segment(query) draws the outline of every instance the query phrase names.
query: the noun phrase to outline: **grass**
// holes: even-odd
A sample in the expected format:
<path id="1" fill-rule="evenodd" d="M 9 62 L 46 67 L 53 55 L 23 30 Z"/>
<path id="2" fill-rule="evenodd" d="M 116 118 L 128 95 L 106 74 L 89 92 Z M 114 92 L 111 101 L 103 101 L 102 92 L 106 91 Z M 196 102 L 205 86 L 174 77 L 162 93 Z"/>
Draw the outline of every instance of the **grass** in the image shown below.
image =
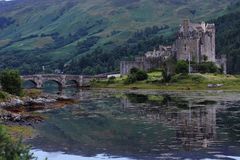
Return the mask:
<path id="1" fill-rule="evenodd" d="M 38 96 L 42 94 L 42 90 L 36 89 L 28 89 L 23 91 L 23 95 L 29 97 L 33 98 L 37 98 Z"/>
<path id="2" fill-rule="evenodd" d="M 25 140 L 30 138 L 34 136 L 36 133 L 36 132 L 32 127 L 28 126 L 12 125 L 4 125 L 4 126 L 9 134 L 10 136 L 14 138 L 14 140 L 18 140 L 20 138 Z"/>
<path id="3" fill-rule="evenodd" d="M 177 2 L 173 1 L 155 1 L 143 0 L 139 1 L 131 0 L 127 3 L 123 4 L 119 4 L 112 0 L 92 1 L 80 1 L 70 2 L 66 0 L 56 2 L 51 0 L 43 1 L 32 1 L 30 4 L 24 1 L 18 4 L 18 7 L 12 6 L 0 13 L 0 16 L 11 17 L 19 23 L 9 26 L 0 33 L 0 47 L 6 46 L 11 40 L 16 40 L 16 37 L 24 37 L 35 34 L 35 35 L 48 34 L 56 32 L 60 33 L 60 35 L 66 37 L 70 34 L 74 34 L 81 28 L 89 28 L 89 34 L 80 38 L 78 41 L 73 42 L 74 45 L 60 46 L 58 49 L 45 52 L 44 56 L 50 61 L 49 64 L 53 64 L 60 59 L 64 59 L 71 60 L 75 58 L 75 45 L 76 42 L 89 36 L 99 36 L 102 38 L 99 41 L 89 52 L 98 46 L 102 46 L 102 43 L 107 40 L 107 42 L 112 41 L 116 44 L 126 41 L 133 32 L 146 27 L 150 27 L 154 25 L 161 26 L 165 24 L 174 27 L 178 26 L 182 19 L 188 17 L 195 21 L 200 21 L 218 17 L 230 11 L 224 9 L 232 3 L 227 0 L 222 0 L 220 3 L 218 0 L 206 1 L 197 0 L 185 2 L 181 1 Z M 50 37 L 44 38 L 36 37 L 38 38 L 29 39 L 15 42 L 2 50 L 26 50 L 27 54 L 31 55 L 31 50 L 38 48 L 44 48 L 53 43 L 53 41 Z M 111 36 L 111 31 L 122 31 L 118 36 Z M 42 55 L 42 50 L 38 53 L 34 53 L 35 57 Z M 196 10 L 195 14 L 191 15 L 190 10 Z M 97 22 L 103 19 L 103 24 L 99 25 Z M 164 29 L 163 34 L 168 34 Z M 71 3 L 76 3 L 73 5 L 69 4 Z M 101 28 L 101 32 L 97 33 Z M 172 32 L 170 28 L 168 32 Z M 83 52 L 78 55 L 84 54 Z"/>
<path id="4" fill-rule="evenodd" d="M 0 102 L 8 100 L 11 96 L 11 95 L 3 91 L 0 91 Z"/>
<path id="5" fill-rule="evenodd" d="M 148 80 L 137 82 L 132 84 L 126 85 L 123 82 L 125 78 L 126 80 L 126 76 L 120 78 L 116 78 L 114 82 L 109 84 L 107 80 L 101 81 L 96 81 L 92 83 L 92 86 L 98 88 L 106 88 L 127 89 L 147 89 L 168 90 L 173 90 L 171 91 L 180 90 L 227 90 L 240 91 L 240 76 L 227 75 L 215 74 L 202 74 L 180 75 L 182 74 L 175 75 L 169 83 L 161 83 L 162 78 L 161 74 L 162 73 L 158 71 L 156 72 L 152 72 L 148 74 L 149 76 Z M 208 84 L 223 84 L 223 86 L 222 87 L 214 88 L 210 88 L 209 89 Z"/>

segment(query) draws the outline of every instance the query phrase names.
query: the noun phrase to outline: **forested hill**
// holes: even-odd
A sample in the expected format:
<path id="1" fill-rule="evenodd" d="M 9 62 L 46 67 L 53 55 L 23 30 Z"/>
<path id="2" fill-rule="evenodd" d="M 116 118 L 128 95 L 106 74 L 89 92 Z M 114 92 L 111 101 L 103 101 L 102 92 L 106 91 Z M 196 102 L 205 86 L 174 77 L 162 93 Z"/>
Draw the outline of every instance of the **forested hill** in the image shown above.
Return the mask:
<path id="1" fill-rule="evenodd" d="M 229 14 L 214 20 L 215 25 L 216 23 L 217 31 L 217 52 L 220 56 L 220 54 L 224 54 L 227 55 L 228 61 L 228 69 L 229 73 L 240 73 L 240 12 L 236 12 L 236 13 Z"/>
<path id="2" fill-rule="evenodd" d="M 129 0 L 31 0 L 17 0 L 6 2 L 0 1 L 0 68 L 4 68 L 11 67 L 20 69 L 23 74 L 40 73 L 44 65 L 48 72 L 53 72 L 56 68 L 69 73 L 75 73 L 93 74 L 112 71 L 118 69 L 120 59 L 127 58 L 151 49 L 160 44 L 170 44 L 174 38 L 170 36 L 174 33 L 176 27 L 183 19 L 187 17 L 194 21 L 210 20 L 239 10 L 237 3 L 240 0 L 209 0 L 207 1 L 197 0 Z M 226 20 L 220 18 L 215 22 L 225 23 Z M 219 25 L 220 29 L 227 30 L 225 26 Z M 228 43 L 225 41 L 223 46 L 219 45 L 219 49 Z M 235 52 L 230 55 L 237 55 Z M 231 33 L 224 32 L 227 35 Z M 225 50 L 220 53 L 226 53 Z M 219 35 L 220 40 L 222 35 Z"/>

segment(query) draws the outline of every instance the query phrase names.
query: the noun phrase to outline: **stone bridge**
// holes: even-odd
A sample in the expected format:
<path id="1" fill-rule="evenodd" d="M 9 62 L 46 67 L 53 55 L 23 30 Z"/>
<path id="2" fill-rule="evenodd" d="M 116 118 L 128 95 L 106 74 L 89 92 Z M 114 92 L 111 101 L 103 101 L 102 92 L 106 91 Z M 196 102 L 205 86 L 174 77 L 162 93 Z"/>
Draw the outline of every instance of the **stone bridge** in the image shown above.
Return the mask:
<path id="1" fill-rule="evenodd" d="M 104 78 L 105 77 L 92 76 L 74 75 L 70 75 L 52 74 L 39 74 L 37 75 L 29 75 L 21 76 L 21 77 L 23 81 L 30 81 L 35 84 L 35 87 L 39 89 L 43 88 L 43 84 L 48 81 L 53 81 L 57 83 L 61 89 L 67 87 L 67 83 L 69 82 L 73 82 L 75 83 L 77 87 L 89 87 L 90 85 L 90 81 L 94 79 Z"/>

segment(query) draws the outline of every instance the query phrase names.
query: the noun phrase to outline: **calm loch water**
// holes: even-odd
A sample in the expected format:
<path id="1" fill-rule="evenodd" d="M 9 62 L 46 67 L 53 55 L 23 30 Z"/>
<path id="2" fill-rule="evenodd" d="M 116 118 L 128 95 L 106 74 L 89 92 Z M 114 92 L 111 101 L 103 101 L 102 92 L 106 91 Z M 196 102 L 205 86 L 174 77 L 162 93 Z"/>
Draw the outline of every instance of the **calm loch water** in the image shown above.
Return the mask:
<path id="1" fill-rule="evenodd" d="M 143 91 L 88 90 L 74 93 L 71 90 L 65 93 L 75 96 L 79 103 L 67 106 L 62 109 L 49 111 L 44 113 L 48 118 L 45 122 L 35 127 L 39 132 L 39 136 L 29 142 L 33 147 L 33 152 L 41 160 L 46 157 L 50 160 L 92 160 L 113 159 L 120 160 L 143 159 L 151 160 L 158 159 L 219 159 L 240 160 L 240 93 L 236 92 L 175 92 Z"/>

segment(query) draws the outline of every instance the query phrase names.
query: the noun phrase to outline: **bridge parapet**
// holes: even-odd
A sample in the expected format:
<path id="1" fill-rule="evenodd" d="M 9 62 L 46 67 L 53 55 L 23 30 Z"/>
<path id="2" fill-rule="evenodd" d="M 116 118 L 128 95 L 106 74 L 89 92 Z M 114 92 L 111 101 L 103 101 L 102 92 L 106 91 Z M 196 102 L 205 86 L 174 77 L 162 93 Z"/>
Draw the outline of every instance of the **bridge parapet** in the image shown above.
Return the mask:
<path id="1" fill-rule="evenodd" d="M 22 80 L 25 81 L 30 81 L 32 82 L 37 86 L 35 87 L 41 89 L 46 81 L 54 81 L 58 83 L 60 87 L 61 88 L 65 88 L 68 81 L 74 81 L 77 85 L 79 87 L 85 87 L 90 86 L 90 81 L 94 79 L 94 78 L 95 77 L 91 76 L 86 77 L 82 75 L 68 75 L 50 74 L 37 74 L 35 75 L 29 75 L 21 76 Z"/>

